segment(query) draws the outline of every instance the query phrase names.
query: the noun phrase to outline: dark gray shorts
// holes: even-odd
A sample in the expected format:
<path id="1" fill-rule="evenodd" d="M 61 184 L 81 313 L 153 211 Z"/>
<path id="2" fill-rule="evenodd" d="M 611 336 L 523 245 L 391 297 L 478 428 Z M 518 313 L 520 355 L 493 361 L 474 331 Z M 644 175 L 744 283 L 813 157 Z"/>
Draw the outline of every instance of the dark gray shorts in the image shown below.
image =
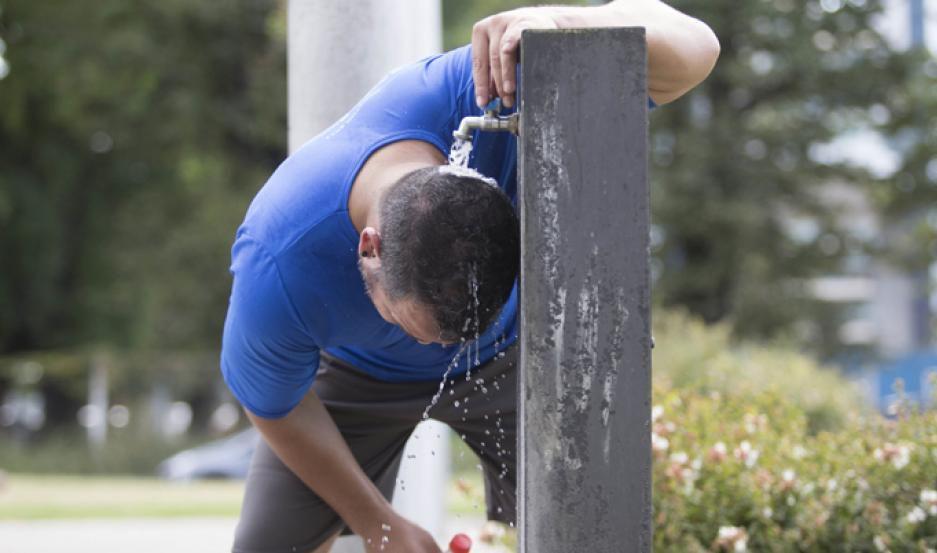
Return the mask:
<path id="1" fill-rule="evenodd" d="M 339 360 L 323 355 L 313 388 L 330 413 L 358 462 L 384 495 L 390 501 L 405 443 L 439 387 L 439 382 L 393 383 L 377 380 Z M 437 404 L 428 412 L 431 418 L 448 424 L 480 458 L 484 473 L 488 518 L 504 522 L 514 522 L 516 503 L 516 441 L 517 345 L 506 350 L 504 355 L 475 368 L 469 381 L 463 375 L 449 381 Z M 237 553 L 309 552 L 346 527 L 338 515 L 283 464 L 262 439 L 251 463 L 233 550 Z"/>

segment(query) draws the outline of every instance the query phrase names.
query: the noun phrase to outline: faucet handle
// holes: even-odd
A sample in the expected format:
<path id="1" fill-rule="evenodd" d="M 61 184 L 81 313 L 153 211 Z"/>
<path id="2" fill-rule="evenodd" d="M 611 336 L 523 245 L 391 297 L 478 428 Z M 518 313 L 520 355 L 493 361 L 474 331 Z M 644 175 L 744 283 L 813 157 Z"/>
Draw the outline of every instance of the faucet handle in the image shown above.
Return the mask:
<path id="1" fill-rule="evenodd" d="M 495 117 L 499 115 L 501 111 L 501 99 L 496 97 L 487 104 L 484 109 L 485 116 L 491 117 Z"/>

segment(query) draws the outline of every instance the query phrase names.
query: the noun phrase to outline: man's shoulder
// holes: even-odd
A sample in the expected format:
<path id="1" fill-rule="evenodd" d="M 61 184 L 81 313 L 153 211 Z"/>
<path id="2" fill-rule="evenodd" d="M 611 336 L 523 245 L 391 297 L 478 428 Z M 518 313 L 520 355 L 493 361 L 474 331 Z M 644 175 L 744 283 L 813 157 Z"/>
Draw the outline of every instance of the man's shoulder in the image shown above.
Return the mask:
<path id="1" fill-rule="evenodd" d="M 264 184 L 251 203 L 241 228 L 249 228 L 252 236 L 264 243 L 272 252 L 279 253 L 308 233 L 315 231 L 337 230 L 341 228 L 323 223 L 346 211 L 350 174 L 353 170 L 354 160 L 343 154 L 341 149 L 328 149 L 311 142 L 283 162 Z"/>

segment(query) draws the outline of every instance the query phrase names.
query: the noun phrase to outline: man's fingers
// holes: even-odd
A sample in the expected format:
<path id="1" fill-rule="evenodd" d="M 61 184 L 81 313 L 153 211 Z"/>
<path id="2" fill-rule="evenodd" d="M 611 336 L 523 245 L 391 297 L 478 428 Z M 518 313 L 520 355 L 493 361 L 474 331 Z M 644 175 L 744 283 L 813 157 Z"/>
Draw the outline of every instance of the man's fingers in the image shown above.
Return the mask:
<path id="1" fill-rule="evenodd" d="M 490 92 L 497 94 L 501 98 L 504 93 L 502 78 L 501 61 L 500 47 L 502 35 L 502 29 L 497 25 L 493 25 L 489 30 L 489 36 L 488 53 L 490 72 L 490 77 L 495 86 L 495 90 Z"/>
<path id="2" fill-rule="evenodd" d="M 516 90 L 516 70 L 518 53 L 518 49 L 521 33 L 525 27 L 522 23 L 515 23 L 510 26 L 501 37 L 501 42 L 499 50 L 500 56 L 501 82 L 502 82 L 501 95 L 502 101 L 506 107 L 511 107 L 514 102 L 514 97 Z"/>
<path id="3" fill-rule="evenodd" d="M 489 84 L 490 80 L 489 59 L 489 45 L 488 28 L 485 19 L 474 25 L 472 33 L 472 65 L 473 79 L 475 84 L 476 102 L 480 107 L 484 107 L 488 102 L 490 98 L 490 93 Z"/>

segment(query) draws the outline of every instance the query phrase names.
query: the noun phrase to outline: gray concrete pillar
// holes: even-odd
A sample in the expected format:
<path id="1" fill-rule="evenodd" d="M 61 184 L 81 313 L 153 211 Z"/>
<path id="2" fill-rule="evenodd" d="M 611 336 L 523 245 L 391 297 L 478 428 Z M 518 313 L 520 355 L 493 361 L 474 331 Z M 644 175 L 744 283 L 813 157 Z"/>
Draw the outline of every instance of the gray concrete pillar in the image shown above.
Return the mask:
<path id="1" fill-rule="evenodd" d="M 441 50 L 441 8 L 439 0 L 288 0 L 288 76 L 289 148 L 291 152 L 344 115 L 365 93 L 391 70 Z"/>
<path id="2" fill-rule="evenodd" d="M 342 117 L 382 78 L 395 68 L 441 51 L 441 0 L 288 0 L 288 120 L 289 148 L 291 152 Z M 421 438 L 408 445 L 400 473 L 406 485 L 397 485 L 394 506 L 403 514 L 440 538 L 449 460 L 447 435 L 431 424 L 419 426 L 415 433 Z M 332 551 L 347 553 L 364 551 L 358 538 L 341 538 Z"/>
<path id="3" fill-rule="evenodd" d="M 648 248 L 647 122 L 646 49 L 644 28 L 524 32 L 522 43 L 521 129 L 519 163 L 522 246 L 521 293 L 521 369 L 519 461 L 520 552 L 524 553 L 615 552 L 648 552 L 651 545 L 650 359 Z"/>

